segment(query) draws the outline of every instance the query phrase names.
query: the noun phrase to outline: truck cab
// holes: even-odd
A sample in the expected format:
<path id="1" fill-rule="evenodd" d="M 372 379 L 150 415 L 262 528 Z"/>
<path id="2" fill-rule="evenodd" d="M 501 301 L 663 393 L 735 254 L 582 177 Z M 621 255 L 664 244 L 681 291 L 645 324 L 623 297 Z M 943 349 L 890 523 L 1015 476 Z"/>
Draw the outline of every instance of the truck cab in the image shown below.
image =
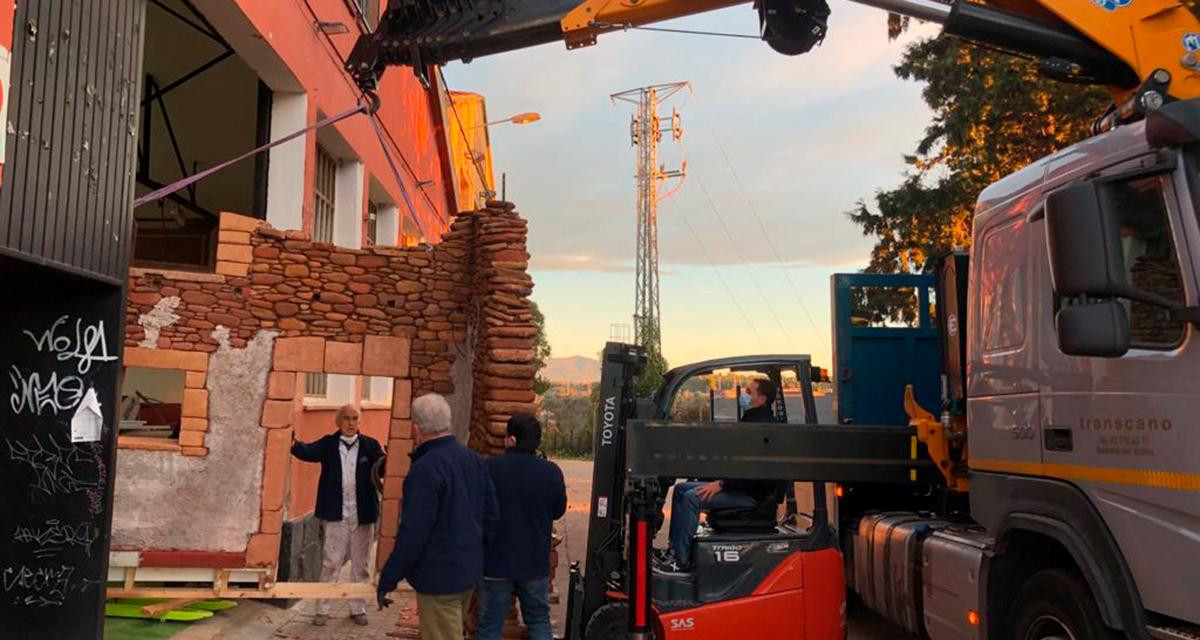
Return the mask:
<path id="1" fill-rule="evenodd" d="M 971 478 L 971 513 L 997 541 L 991 588 L 1000 590 L 1029 569 L 1010 559 L 1032 550 L 1053 562 L 1073 564 L 1089 585 L 1107 625 L 1129 632 L 1144 626 L 1157 614 L 1200 624 L 1200 538 L 1200 476 L 1200 441 L 1188 426 L 1199 399 L 1200 349 L 1193 324 L 1169 308 L 1197 305 L 1200 237 L 1197 150 L 1187 146 L 1151 145 L 1145 122 L 1124 126 L 1070 147 L 994 184 L 980 196 L 974 225 L 970 285 L 967 397 Z M 1114 224 L 1116 246 L 1081 257 L 1055 238 L 1053 224 L 1069 221 L 1091 225 Z M 1161 304 L 1131 298 L 1116 290 L 1076 292 L 1070 281 L 1076 270 L 1100 268 L 1124 286 L 1162 298 Z M 1065 199 L 1062 190 L 1082 187 L 1094 194 L 1097 211 L 1083 211 L 1079 199 Z"/>
<path id="2" fill-rule="evenodd" d="M 961 420 L 966 437 L 960 460 L 968 470 L 956 488 L 934 488 L 924 505 L 878 494 L 842 502 L 843 547 L 852 549 L 847 576 L 864 603 L 913 631 L 934 638 L 1185 638 L 1200 627 L 1200 443 L 1187 417 L 1200 400 L 1200 349 L 1194 341 L 1200 313 L 1200 219 L 1200 102 L 1180 101 L 1168 105 L 1141 122 L 1126 124 L 1069 147 L 993 184 L 978 198 L 965 297 L 952 290 L 954 278 L 939 278 L 937 296 L 943 354 L 965 351 L 965 369 L 946 357 L 939 372 L 921 368 L 906 375 L 917 380 L 942 375 L 941 427 L 948 432 Z M 839 417 L 853 410 L 842 401 L 896 396 L 898 388 L 870 389 L 849 381 L 853 394 L 839 393 Z M 833 328 L 839 340 L 859 329 L 839 315 Z M 918 431 L 924 418 L 909 412 Z"/>

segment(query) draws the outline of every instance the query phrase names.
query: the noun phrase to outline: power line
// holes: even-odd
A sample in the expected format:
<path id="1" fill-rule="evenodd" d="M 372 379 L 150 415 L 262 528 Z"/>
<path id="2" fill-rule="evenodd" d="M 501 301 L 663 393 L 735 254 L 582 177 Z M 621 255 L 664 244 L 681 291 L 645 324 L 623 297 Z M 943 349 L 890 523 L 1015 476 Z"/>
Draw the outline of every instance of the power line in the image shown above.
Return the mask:
<path id="1" fill-rule="evenodd" d="M 626 31 L 634 30 L 667 33 L 687 35 L 692 35 L 722 37 L 740 39 L 745 39 L 762 40 L 761 36 L 756 35 L 720 32 L 653 27 L 637 26 L 627 23 L 623 24 L 603 23 L 597 23 L 598 28 L 604 26 L 615 28 L 619 28 Z"/>
<path id="2" fill-rule="evenodd" d="M 728 297 L 733 303 L 747 326 L 754 335 L 762 349 L 766 350 L 766 345 L 754 324 L 736 297 L 726 281 L 720 269 L 717 268 L 710 254 L 693 227 L 678 205 L 673 203 L 674 208 L 679 218 L 683 221 L 709 265 L 717 276 Z"/>
<path id="3" fill-rule="evenodd" d="M 801 309 L 821 344 L 827 351 L 831 349 L 830 342 L 814 320 L 781 256 L 754 203 L 729 156 L 710 122 L 700 108 L 701 117 L 704 121 L 709 132 L 722 156 L 760 229 L 766 239 L 774 259 L 783 273 Z"/>
<path id="4" fill-rule="evenodd" d="M 693 171 L 693 176 L 713 212 L 716 216 L 727 238 L 744 266 L 748 268 L 749 264 L 733 236 L 719 210 L 716 206 L 702 180 Z M 784 324 L 766 295 L 757 279 L 751 278 L 751 280 L 771 315 L 772 315 L 792 349 L 796 349 L 795 344 Z"/>

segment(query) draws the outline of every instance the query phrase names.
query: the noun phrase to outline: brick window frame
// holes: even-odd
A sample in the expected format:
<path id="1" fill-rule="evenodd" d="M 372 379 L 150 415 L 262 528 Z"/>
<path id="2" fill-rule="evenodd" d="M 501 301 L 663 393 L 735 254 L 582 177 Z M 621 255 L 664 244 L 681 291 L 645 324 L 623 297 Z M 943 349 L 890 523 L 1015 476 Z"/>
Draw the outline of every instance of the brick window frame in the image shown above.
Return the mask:
<path id="1" fill-rule="evenodd" d="M 208 356 L 206 352 L 134 347 L 125 347 L 123 354 L 123 366 L 127 368 L 153 369 L 168 371 L 180 371 L 185 374 L 179 440 L 165 441 L 159 438 L 118 435 L 117 444 L 118 449 L 131 449 L 176 452 L 186 456 L 203 457 L 209 453 L 205 443 L 208 426 L 208 393 L 206 386 L 208 367 Z"/>

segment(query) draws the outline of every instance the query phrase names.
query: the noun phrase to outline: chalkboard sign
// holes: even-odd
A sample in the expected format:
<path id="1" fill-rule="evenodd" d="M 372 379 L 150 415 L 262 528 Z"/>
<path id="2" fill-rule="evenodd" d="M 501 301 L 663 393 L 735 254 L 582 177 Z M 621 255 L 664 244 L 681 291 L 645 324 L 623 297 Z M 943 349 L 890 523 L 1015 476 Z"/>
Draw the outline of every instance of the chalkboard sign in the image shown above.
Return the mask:
<path id="1" fill-rule="evenodd" d="M 116 415 L 123 315 L 121 288 L 0 255 L 0 298 L 6 307 L 0 319 L 0 640 L 85 639 L 101 637 L 111 511 Z"/>

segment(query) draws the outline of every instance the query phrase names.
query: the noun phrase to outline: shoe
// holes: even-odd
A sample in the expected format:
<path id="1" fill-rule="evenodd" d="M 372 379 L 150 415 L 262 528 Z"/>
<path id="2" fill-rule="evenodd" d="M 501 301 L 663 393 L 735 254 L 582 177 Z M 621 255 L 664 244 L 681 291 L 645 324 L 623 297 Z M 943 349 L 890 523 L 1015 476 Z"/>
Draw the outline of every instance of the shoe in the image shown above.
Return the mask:
<path id="1" fill-rule="evenodd" d="M 328 619 L 328 615 L 324 614 L 318 614 L 313 617 L 312 622 L 312 626 L 326 626 Z"/>
<path id="2" fill-rule="evenodd" d="M 661 558 L 654 558 L 654 569 L 664 573 L 687 573 L 689 568 L 681 563 L 671 554 L 669 552 Z"/>
<path id="3" fill-rule="evenodd" d="M 360 613 L 358 614 L 353 614 L 350 616 L 353 621 L 356 625 L 363 626 L 368 626 L 368 621 L 367 617 L 365 613 Z"/>

